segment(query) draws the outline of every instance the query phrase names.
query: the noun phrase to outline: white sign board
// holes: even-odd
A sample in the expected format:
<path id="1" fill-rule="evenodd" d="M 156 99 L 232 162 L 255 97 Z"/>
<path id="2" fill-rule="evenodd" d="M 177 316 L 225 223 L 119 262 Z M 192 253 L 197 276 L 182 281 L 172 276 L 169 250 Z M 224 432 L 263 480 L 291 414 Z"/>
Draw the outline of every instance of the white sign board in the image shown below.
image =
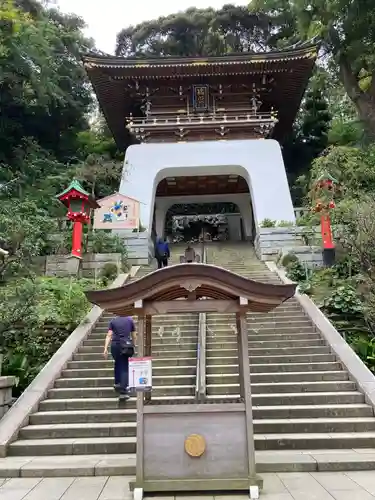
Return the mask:
<path id="1" fill-rule="evenodd" d="M 141 391 L 143 392 L 152 390 L 152 357 L 140 357 L 136 358 L 129 358 L 129 390 Z"/>

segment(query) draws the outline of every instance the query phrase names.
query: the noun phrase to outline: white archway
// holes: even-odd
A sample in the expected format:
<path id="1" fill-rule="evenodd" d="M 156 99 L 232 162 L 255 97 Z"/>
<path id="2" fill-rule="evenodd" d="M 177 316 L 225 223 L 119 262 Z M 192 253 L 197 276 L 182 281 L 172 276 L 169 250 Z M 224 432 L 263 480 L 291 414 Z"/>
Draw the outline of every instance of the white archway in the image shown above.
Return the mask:
<path id="1" fill-rule="evenodd" d="M 121 183 L 120 192 L 138 199 L 141 203 L 141 218 L 143 225 L 152 228 L 156 189 L 159 182 L 166 177 L 174 177 L 194 175 L 239 175 L 248 182 L 253 210 L 255 227 L 258 227 L 263 219 L 295 221 L 295 217 L 286 174 L 280 147 L 275 140 L 255 140 L 209 141 L 178 143 L 139 144 L 131 146 L 127 149 L 124 168 L 124 178 Z"/>
<path id="2" fill-rule="evenodd" d="M 236 166 L 227 165 L 223 166 L 204 166 L 166 168 L 159 171 L 154 180 L 151 200 L 151 204 L 150 221 L 150 228 L 155 220 L 155 231 L 159 236 L 163 235 L 165 219 L 168 209 L 173 205 L 177 203 L 197 203 L 229 201 L 238 205 L 244 223 L 245 239 L 252 239 L 252 230 L 253 216 L 256 221 L 256 216 L 252 199 L 251 183 L 247 170 L 240 166 Z M 171 177 L 208 176 L 223 175 L 223 171 L 227 175 L 236 175 L 244 178 L 249 188 L 249 193 L 220 195 L 192 195 L 180 197 L 157 197 L 156 193 L 159 183 L 163 180 Z"/>

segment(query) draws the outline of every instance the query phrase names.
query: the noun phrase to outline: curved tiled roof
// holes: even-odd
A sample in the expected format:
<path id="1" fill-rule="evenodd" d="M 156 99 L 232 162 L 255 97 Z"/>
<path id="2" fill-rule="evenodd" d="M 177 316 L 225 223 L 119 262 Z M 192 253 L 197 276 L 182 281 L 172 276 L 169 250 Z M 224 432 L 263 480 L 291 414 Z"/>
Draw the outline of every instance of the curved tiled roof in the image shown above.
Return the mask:
<path id="1" fill-rule="evenodd" d="M 267 312 L 273 309 L 295 294 L 296 285 L 277 285 L 253 281 L 225 269 L 216 266 L 204 264 L 180 264 L 155 271 L 133 282 L 118 288 L 99 291 L 85 292 L 88 300 L 104 309 L 116 314 L 127 315 L 136 315 L 134 304 L 140 300 L 150 302 L 167 301 L 179 299 L 187 299 L 193 291 L 197 300 L 203 297 L 216 300 L 236 300 L 241 297 L 248 300 L 247 310 Z"/>

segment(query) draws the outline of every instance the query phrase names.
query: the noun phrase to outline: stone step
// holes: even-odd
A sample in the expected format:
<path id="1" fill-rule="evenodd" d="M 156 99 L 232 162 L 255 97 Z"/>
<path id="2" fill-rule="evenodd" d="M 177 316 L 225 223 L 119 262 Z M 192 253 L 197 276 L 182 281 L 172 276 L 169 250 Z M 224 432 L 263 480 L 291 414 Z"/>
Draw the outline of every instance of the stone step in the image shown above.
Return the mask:
<path id="1" fill-rule="evenodd" d="M 136 422 L 136 408 L 131 409 L 116 409 L 94 410 L 59 411 L 53 411 L 39 412 L 35 413 L 30 416 L 30 425 L 32 426 L 36 425 L 69 424 L 109 423 L 116 422 Z"/>
<path id="2" fill-rule="evenodd" d="M 328 433 L 350 433 L 373 432 L 375 438 L 375 418 L 371 417 L 363 418 L 364 417 L 346 418 L 307 418 L 301 419 L 295 418 L 287 419 L 256 419 L 254 416 L 254 432 L 257 434 L 298 434 L 309 433 L 313 434 Z"/>
<path id="3" fill-rule="evenodd" d="M 43 478 L 70 477 L 105 476 L 134 476 L 136 471 L 136 454 L 123 454 L 99 455 L 93 454 L 89 455 L 31 456 L 26 456 L 22 458 L 20 456 L 12 457 L 0 458 L 0 478 L 15 478 L 19 477 L 26 478 Z M 14 500 L 22 498 L 19 494 L 14 491 L 20 491 L 23 499 L 24 491 L 11 489 L 10 495 L 5 496 L 3 500 Z M 52 492 L 48 499 L 55 498 Z"/>
<path id="4" fill-rule="evenodd" d="M 47 399 L 41 402 L 39 406 L 39 411 L 61 411 L 84 410 L 121 409 L 119 408 L 134 409 L 136 406 L 136 398 L 131 398 L 125 402 L 121 402 L 116 396 L 111 398 L 82 398 L 60 399 Z M 181 404 L 194 402 L 194 396 L 174 396 L 173 400 Z M 170 404 L 172 398 L 168 397 L 154 397 L 152 398 L 165 404 Z M 359 403 L 364 401 L 355 401 Z"/>
<path id="5" fill-rule="evenodd" d="M 159 344 L 172 344 L 176 343 L 176 336 L 163 336 L 161 337 L 157 336 L 152 338 L 152 346 Z M 91 338 L 91 336 L 83 343 L 83 347 L 94 346 L 100 346 L 103 351 L 104 342 L 103 338 Z M 196 347 L 197 341 L 197 337 L 184 334 L 181 339 L 182 342 L 193 343 Z"/>
<path id="6" fill-rule="evenodd" d="M 113 361 L 109 359 L 107 360 L 102 359 L 92 360 L 85 360 L 78 361 L 72 361 L 68 363 L 68 369 L 94 369 L 113 368 Z M 168 358 L 167 360 L 164 358 L 157 358 L 153 359 L 153 368 L 159 367 L 168 364 L 171 366 L 196 366 L 196 358 L 176 358 Z"/>
<path id="7" fill-rule="evenodd" d="M 165 358 L 176 358 L 180 359 L 189 358 L 193 359 L 196 358 L 196 349 L 186 350 L 188 349 L 178 349 L 178 356 L 176 355 L 176 351 L 160 350 L 154 351 L 151 356 L 155 357 L 161 355 Z M 73 361 L 94 361 L 98 360 L 98 353 L 83 353 L 79 352 L 73 356 Z"/>
<path id="8" fill-rule="evenodd" d="M 192 351 L 196 353 L 197 341 L 191 342 L 187 342 L 185 338 L 181 338 L 181 340 L 174 343 L 162 343 L 160 342 L 156 343 L 152 343 L 152 353 L 158 352 L 171 351 L 176 351 L 187 350 Z M 96 345 L 92 346 L 82 346 L 77 353 L 82 354 L 97 354 L 99 359 L 103 351 L 103 345 Z"/>
<path id="9" fill-rule="evenodd" d="M 65 388 L 55 388 L 48 391 L 48 398 L 55 399 L 67 399 L 79 397 L 84 398 L 110 398 L 114 393 L 114 389 L 111 387 L 87 387 Z M 192 395 L 195 391 L 196 385 L 184 385 L 154 386 L 152 391 L 155 396 L 186 396 Z"/>
<path id="10" fill-rule="evenodd" d="M 252 394 L 253 406 L 301 405 L 309 405 L 322 404 L 326 405 L 331 404 L 353 404 L 364 403 L 365 399 L 363 394 L 355 391 L 343 392 L 334 391 L 336 392 L 287 393 L 273 394 Z M 224 401 L 234 401 L 239 395 L 232 394 L 230 395 L 209 395 L 208 398 L 211 402 Z"/>
<path id="11" fill-rule="evenodd" d="M 260 420 L 267 419 L 283 419 L 287 423 L 289 419 L 316 419 L 320 418 L 324 419 L 339 418 L 368 418 L 374 416 L 372 407 L 366 404 L 357 404 L 343 405 L 338 404 L 334 405 L 311 405 L 257 406 L 253 408 L 253 417 Z M 38 412 L 30 416 L 30 425 L 63 424 L 86 423 L 136 422 L 136 408 L 131 409 L 114 409 L 94 410 L 52 411 Z"/>
<path id="12" fill-rule="evenodd" d="M 113 383 L 113 372 L 111 376 L 105 377 L 75 378 L 61 378 L 56 381 L 54 388 L 58 389 L 63 388 L 91 388 L 96 387 L 109 388 Z M 195 385 L 196 381 L 195 375 L 187 376 L 183 375 L 157 376 L 153 375 L 152 380 L 154 386 L 164 386 L 162 385 L 170 386 L 175 385 L 179 386 L 186 385 Z"/>
<path id="13" fill-rule="evenodd" d="M 65 422 L 60 424 L 49 424 L 29 425 L 21 429 L 19 436 L 21 440 L 31 439 L 29 440 L 49 439 L 92 438 L 136 437 L 136 422 L 106 422 L 102 423 L 93 422 L 87 423 L 75 423 L 73 424 Z"/>
<path id="14" fill-rule="evenodd" d="M 273 319 L 268 318 L 268 320 L 261 320 L 255 319 L 247 319 L 247 325 L 248 329 L 250 328 L 257 329 L 266 328 L 281 329 L 282 332 L 283 329 L 293 327 L 294 329 L 301 328 L 303 329 L 307 327 L 314 331 L 314 326 L 306 319 L 292 321 Z M 218 318 L 214 320 L 208 316 L 207 319 L 207 325 L 211 328 L 215 328 L 222 329 L 226 327 L 235 328 L 237 323 L 232 319 L 222 318 Z"/>
<path id="15" fill-rule="evenodd" d="M 336 392 L 314 393 L 302 393 L 260 394 L 252 394 L 253 406 L 314 405 L 320 405 L 339 404 L 343 405 L 356 404 L 363 404 L 365 400 L 364 395 L 358 391 L 342 392 L 334 391 Z M 82 398 L 60 399 L 46 399 L 40 403 L 39 410 L 43 412 L 50 411 L 56 411 L 89 410 L 118 409 L 122 408 L 131 409 L 135 408 L 136 400 L 132 398 L 125 402 L 119 402 L 118 398 L 113 397 L 111 398 Z M 178 403 L 186 403 L 194 401 L 194 396 L 176 396 L 172 399 Z M 235 395 L 225 396 L 224 394 L 219 396 L 209 396 L 209 401 L 226 400 L 232 401 Z M 153 396 L 153 400 L 170 404 L 170 398 L 166 397 L 157 397 Z"/>
<path id="16" fill-rule="evenodd" d="M 62 372 L 62 378 L 92 378 L 109 377 L 113 376 L 113 364 L 111 367 L 100 369 L 67 369 Z M 196 363 L 189 366 L 172 366 L 157 367 L 153 366 L 152 369 L 153 376 L 168 376 L 172 375 L 181 376 L 186 376 L 193 375 L 195 378 L 196 370 Z"/>
<path id="17" fill-rule="evenodd" d="M 278 363 L 282 364 L 291 363 L 289 364 L 326 362 L 334 362 L 336 359 L 334 354 L 297 354 L 291 355 L 285 354 L 283 355 L 250 355 L 250 365 L 265 364 L 274 364 Z M 207 365 L 218 364 L 220 361 L 220 364 L 235 364 L 238 360 L 237 352 L 233 350 L 233 354 L 231 356 L 227 355 L 224 358 L 219 355 L 220 351 L 208 353 L 207 360 Z"/>
<path id="18" fill-rule="evenodd" d="M 69 455 L 110 454 L 119 454 L 136 453 L 136 437 L 119 437 L 95 438 L 90 438 L 33 439 L 19 440 L 9 445 L 9 456 L 32 456 Z M 254 434 L 254 442 L 256 450 L 300 450 L 309 449 L 313 450 L 332 449 L 373 448 L 375 441 L 375 432 L 361 432 L 353 433 L 336 432 L 332 433 L 268 434 Z"/>
<path id="19" fill-rule="evenodd" d="M 265 342 L 272 341 L 292 341 L 313 340 L 323 340 L 320 334 L 316 332 L 306 333 L 293 333 L 291 334 L 287 333 L 279 334 L 276 329 L 273 334 L 252 333 L 249 334 L 248 337 L 249 342 L 255 341 L 262 342 L 267 341 Z M 221 339 L 218 335 L 216 338 Z"/>
<path id="20" fill-rule="evenodd" d="M 296 341 L 265 341 L 261 342 L 257 341 L 253 341 L 249 343 L 249 348 L 252 353 L 263 355 L 286 351 L 292 353 L 303 353 L 307 350 L 312 353 L 326 352 L 330 351 L 329 347 L 325 345 L 322 339 L 313 341 L 308 340 Z M 183 337 L 174 343 L 162 343 L 160 342 L 152 344 L 152 355 L 158 356 L 161 353 L 166 353 L 166 356 L 171 356 L 170 352 L 180 351 L 187 354 L 191 352 L 196 356 L 197 342 L 187 342 Z M 219 337 L 209 335 L 207 341 L 207 348 L 210 353 L 219 350 L 225 355 L 228 351 L 237 350 L 237 342 L 233 336 Z M 96 359 L 100 359 L 103 350 L 103 346 L 99 345 L 93 346 L 84 346 L 79 349 L 78 355 L 90 355 L 97 354 Z"/>
<path id="21" fill-rule="evenodd" d="M 249 324 L 248 330 L 248 334 L 253 334 L 253 332 L 260 332 L 265 335 L 268 334 L 274 334 L 276 330 L 279 334 L 305 333 L 316 333 L 313 327 L 309 325 L 302 327 L 287 326 L 283 327 L 279 327 L 259 325 L 259 327 L 255 327 Z M 231 326 L 227 324 L 223 324 L 222 326 L 208 326 L 208 330 L 212 330 L 216 333 L 220 334 L 220 332 L 232 332 L 236 331 L 234 325 Z"/>
<path id="22" fill-rule="evenodd" d="M 366 448 L 373 448 L 375 445 L 375 432 L 360 432 L 352 433 L 337 432 L 333 433 L 312 433 L 290 434 L 274 434 L 254 435 L 255 448 L 258 450 L 298 450 L 309 449 L 314 450 L 327 449 L 343 449 Z"/>
<path id="23" fill-rule="evenodd" d="M 97 455 L 56 456 L 42 457 L 29 456 L 24 458 L 16 457 L 0 458 L 0 477 L 65 477 L 110 476 L 135 476 L 136 456 L 133 454 L 114 454 L 109 456 Z M 257 472 L 261 473 L 288 472 L 333 472 L 354 470 L 358 471 L 375 469 L 375 449 L 340 450 L 336 453 L 332 450 L 309 450 L 270 450 L 256 451 L 255 456 L 257 467 Z"/>
<path id="24" fill-rule="evenodd" d="M 249 341 L 249 349 L 253 352 L 257 352 L 257 349 L 271 349 L 275 350 L 282 349 L 289 349 L 287 350 L 302 348 L 306 348 L 326 347 L 322 339 L 312 340 L 309 339 L 305 340 L 297 340 L 289 341 L 291 340 L 269 341 Z M 237 342 L 234 338 L 230 337 L 226 339 L 218 337 L 213 338 L 209 336 L 205 347 L 210 351 L 215 349 L 224 349 L 227 347 L 232 349 L 237 346 Z"/>
<path id="25" fill-rule="evenodd" d="M 252 383 L 291 383 L 309 382 L 330 381 L 348 381 L 349 379 L 348 373 L 344 371 L 331 371 L 315 372 L 286 372 L 264 373 L 255 373 L 251 374 L 251 379 Z M 207 384 L 209 385 L 231 383 L 239 384 L 239 376 L 238 367 L 236 367 L 238 371 L 230 373 L 210 374 L 206 376 Z"/>
<path id="26" fill-rule="evenodd" d="M 96 438 L 88 437 L 90 438 L 75 438 L 53 439 L 29 439 L 25 440 L 21 439 L 10 444 L 8 451 L 9 456 L 39 456 L 62 455 L 80 455 L 101 454 L 105 455 L 110 454 L 124 454 L 136 452 L 136 437 L 118 437 Z"/>
<path id="27" fill-rule="evenodd" d="M 270 383 L 252 383 L 251 386 L 253 394 L 264 394 L 299 393 L 314 393 L 355 391 L 356 389 L 356 383 L 349 381 L 319 381 L 315 382 L 281 382 L 269 384 Z M 238 394 L 238 384 L 216 384 L 207 386 L 207 394 L 211 395 L 234 394 Z"/>
<path id="28" fill-rule="evenodd" d="M 273 363 L 260 364 L 250 363 L 250 372 L 253 374 L 257 374 L 290 373 L 306 372 L 327 371 L 339 371 L 343 368 L 339 362 L 318 362 L 314 363 L 279 363 L 271 364 Z M 238 358 L 234 358 L 234 362 L 224 364 L 227 359 L 214 358 L 215 362 L 207 366 L 206 373 L 211 374 L 238 373 Z"/>
<path id="29" fill-rule="evenodd" d="M 280 434 L 323 433 L 338 433 L 369 432 L 375 431 L 375 417 L 362 418 L 360 417 L 354 418 L 316 418 L 294 419 L 258 419 L 254 417 L 254 434 Z M 47 439 L 92 438 L 136 437 L 136 422 L 105 422 L 101 423 L 96 422 L 84 423 L 74 423 L 31 425 L 24 427 L 20 432 L 20 439 L 24 440 L 28 439 L 33 440 Z"/>

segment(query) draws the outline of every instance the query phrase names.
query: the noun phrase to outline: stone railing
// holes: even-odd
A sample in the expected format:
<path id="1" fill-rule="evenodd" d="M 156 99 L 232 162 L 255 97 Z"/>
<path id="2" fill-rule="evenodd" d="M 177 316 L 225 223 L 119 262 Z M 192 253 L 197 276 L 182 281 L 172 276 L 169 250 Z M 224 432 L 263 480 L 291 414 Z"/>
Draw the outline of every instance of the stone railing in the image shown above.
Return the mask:
<path id="1" fill-rule="evenodd" d="M 316 328 L 322 335 L 327 344 L 349 374 L 351 380 L 355 381 L 359 389 L 365 396 L 366 402 L 375 409 L 375 379 L 374 375 L 367 367 L 336 329 L 330 321 L 307 295 L 299 293 L 298 288 L 295 297 L 301 306 L 305 314 L 309 317 Z M 289 284 L 293 282 L 287 278 L 284 270 L 278 268 L 274 262 L 267 262 L 267 267 L 278 275 L 284 284 Z"/>

